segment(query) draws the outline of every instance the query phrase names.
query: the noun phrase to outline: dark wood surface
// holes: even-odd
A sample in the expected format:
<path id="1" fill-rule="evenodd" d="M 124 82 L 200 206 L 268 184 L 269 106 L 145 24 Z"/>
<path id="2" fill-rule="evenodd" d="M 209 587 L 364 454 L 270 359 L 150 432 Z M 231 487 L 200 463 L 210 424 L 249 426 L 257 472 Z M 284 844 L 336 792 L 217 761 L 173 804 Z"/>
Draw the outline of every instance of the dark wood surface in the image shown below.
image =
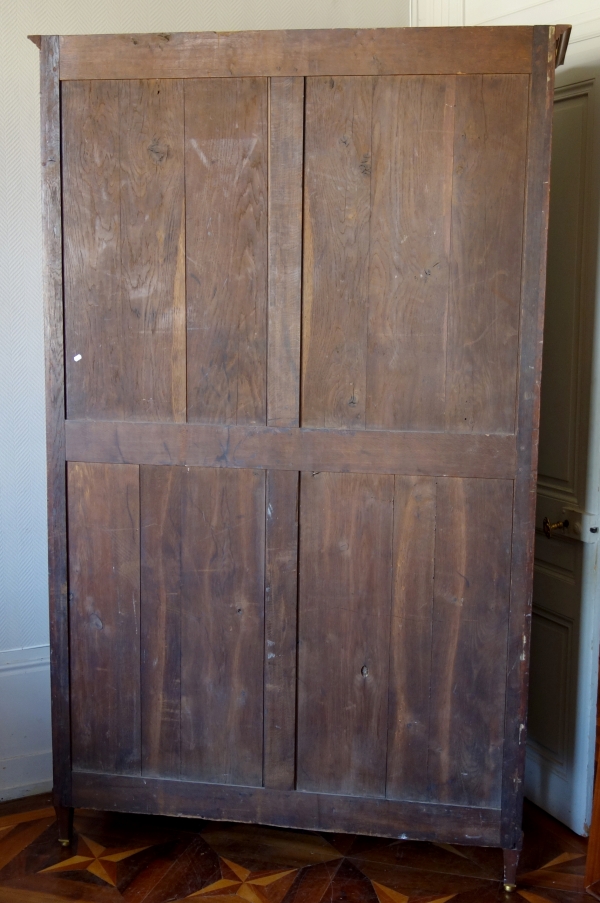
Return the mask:
<path id="1" fill-rule="evenodd" d="M 52 711 L 53 775 L 55 802 L 69 804 L 71 779 L 68 618 L 66 500 L 65 473 L 65 419 L 63 321 L 63 283 L 62 260 L 60 92 L 59 79 L 59 41 L 57 37 L 44 36 L 41 41 L 40 68 L 40 89 L 42 190 L 43 288 L 46 382 L 46 424 L 49 602 Z"/>
<path id="2" fill-rule="evenodd" d="M 298 427 L 299 421 L 300 336 L 302 293 L 302 207 L 304 112 L 304 78 L 270 78 L 269 106 L 270 144 L 269 169 L 269 239 L 268 322 L 267 425 L 277 427 Z"/>
<path id="3" fill-rule="evenodd" d="M 181 627 L 182 609 L 181 532 L 183 467 L 142 466 L 140 470 L 140 526 L 141 596 L 144 601 L 141 611 L 140 638 L 141 672 L 142 775 L 177 777 L 181 774 Z"/>
<path id="4" fill-rule="evenodd" d="M 184 472 L 181 547 L 182 575 L 181 664 L 181 777 L 224 784 L 262 785 L 263 763 L 263 691 L 265 474 L 261 471 L 186 468 Z"/>
<path id="5" fill-rule="evenodd" d="M 309 470 L 465 477 L 470 476 L 489 479 L 511 478 L 514 474 L 515 440 L 513 435 L 501 435 L 406 432 L 296 429 L 189 424 L 143 424 L 127 422 L 66 421 L 66 460 L 90 462 L 188 465 L 193 466 Z"/>
<path id="6" fill-rule="evenodd" d="M 141 764 L 140 709 L 140 596 L 139 469 L 137 465 L 69 464 L 68 471 L 69 608 L 71 652 L 71 705 L 73 766 L 111 773 L 140 774 Z"/>
<path id="7" fill-rule="evenodd" d="M 527 705 L 534 550 L 534 528 L 539 431 L 539 415 L 545 290 L 554 73 L 554 27 L 535 26 L 533 47 L 533 71 L 529 91 L 528 125 L 529 139 L 527 166 L 521 297 L 521 318 L 518 372 L 517 439 L 517 466 L 513 507 L 509 633 L 507 656 L 507 675 L 502 807 L 503 813 L 503 845 L 508 848 L 521 845 L 520 815 L 522 808 L 526 741 Z"/>
<path id="8" fill-rule="evenodd" d="M 264 787 L 291 791 L 295 787 L 296 767 L 296 723 L 298 548 L 299 480 L 296 471 L 268 471 L 266 477 L 265 595 L 264 700 Z"/>
<path id="9" fill-rule="evenodd" d="M 183 85 L 177 80 L 155 81 L 81 81 L 62 86 L 64 173 L 63 209 L 65 241 L 65 354 L 69 418 L 185 421 L 185 261 L 183 139 Z"/>
<path id="10" fill-rule="evenodd" d="M 499 844 L 500 810 L 382 799 L 373 799 L 339 794 L 287 791 L 248 787 L 236 787 L 206 783 L 118 775 L 110 776 L 91 772 L 73 771 L 73 798 L 77 807 L 116 811 L 178 815 L 244 822 L 252 822 L 308 829 L 352 833 L 354 825 L 360 825 L 364 834 L 453 843 L 464 841 L 466 833 L 474 845 L 493 846 Z"/>
<path id="11" fill-rule="evenodd" d="M 366 424 L 368 428 L 407 430 L 443 430 L 445 426 L 446 359 L 453 154 L 456 77 L 386 77 L 375 80 L 373 103 L 373 130 L 367 359 L 366 364 Z"/>
<path id="12" fill-rule="evenodd" d="M 393 515 L 393 476 L 325 473 L 302 473 L 300 497 L 301 525 L 298 613 L 298 664 L 297 787 L 301 790 L 371 797 L 385 797 L 386 733 L 387 716 Z"/>
<path id="13" fill-rule="evenodd" d="M 186 206 L 187 364 L 187 421 L 241 424 L 264 423 L 266 415 L 266 343 L 268 138 L 267 127 L 267 79 L 225 79 L 188 80 L 185 86 L 186 190 L 188 201 Z"/>
<path id="14" fill-rule="evenodd" d="M 519 847 L 537 430 L 554 30 L 540 28 L 252 33 L 233 35 L 84 36 L 62 38 L 67 422 L 64 418 L 60 309 L 50 316 L 51 473 L 58 506 L 66 493 L 59 476 L 68 461 L 72 743 L 77 805 L 186 814 L 336 830 L 408 836 Z M 60 509 L 54 509 L 56 574 L 67 563 Z M 66 691 L 66 618 L 54 636 Z M 65 697 L 58 696 L 57 742 L 66 750 Z M 60 800 L 68 805 L 69 765 L 59 772 Z M 60 230 L 50 235 L 56 281 Z M 52 224 L 61 223 L 56 175 Z"/>
<path id="15" fill-rule="evenodd" d="M 217 33 L 183 33 L 139 35 L 61 35 L 60 79 L 244 77 L 267 76 L 323 76 L 403 75 L 473 73 L 530 73 L 532 27 L 500 27 L 414 28 L 362 30 L 358 29 L 268 31 Z"/>
<path id="16" fill-rule="evenodd" d="M 513 432 L 515 427 L 515 402 L 519 332 L 522 237 L 528 101 L 528 78 L 524 76 L 483 76 L 456 79 L 454 157 L 452 196 L 452 236 L 450 258 L 450 298 L 448 314 L 446 425 L 449 430 L 471 432 Z"/>

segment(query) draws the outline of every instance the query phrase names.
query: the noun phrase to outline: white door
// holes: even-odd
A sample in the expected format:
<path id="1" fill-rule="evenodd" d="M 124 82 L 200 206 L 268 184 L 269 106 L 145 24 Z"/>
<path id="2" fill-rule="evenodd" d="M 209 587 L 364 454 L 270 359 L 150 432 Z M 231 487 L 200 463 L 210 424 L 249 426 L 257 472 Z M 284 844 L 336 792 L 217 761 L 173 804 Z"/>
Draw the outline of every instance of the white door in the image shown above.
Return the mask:
<path id="1" fill-rule="evenodd" d="M 525 795 L 580 834 L 587 834 L 591 815 L 596 729 L 596 701 L 598 686 L 599 539 L 600 417 L 599 412 L 600 308 L 594 316 L 600 294 L 597 277 L 600 158 L 594 146 L 594 118 L 598 119 L 598 66 L 558 73 L 555 100 L 551 195 L 538 480 L 536 556 L 534 584 L 528 744 Z M 568 527 L 558 527 L 548 539 L 542 529 L 544 516 L 552 523 L 568 520 Z"/>

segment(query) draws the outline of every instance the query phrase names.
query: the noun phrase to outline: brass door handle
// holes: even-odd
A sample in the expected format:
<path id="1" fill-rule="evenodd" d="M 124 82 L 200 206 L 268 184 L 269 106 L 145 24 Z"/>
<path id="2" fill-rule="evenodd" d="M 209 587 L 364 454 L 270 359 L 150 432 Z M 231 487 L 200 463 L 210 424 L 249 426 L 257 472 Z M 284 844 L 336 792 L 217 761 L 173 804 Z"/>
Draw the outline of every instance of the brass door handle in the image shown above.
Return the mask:
<path id="1" fill-rule="evenodd" d="M 565 520 L 561 521 L 551 524 L 548 517 L 544 517 L 543 524 L 543 532 L 548 538 L 552 537 L 554 531 L 558 529 L 565 529 L 569 527 L 569 521 Z"/>

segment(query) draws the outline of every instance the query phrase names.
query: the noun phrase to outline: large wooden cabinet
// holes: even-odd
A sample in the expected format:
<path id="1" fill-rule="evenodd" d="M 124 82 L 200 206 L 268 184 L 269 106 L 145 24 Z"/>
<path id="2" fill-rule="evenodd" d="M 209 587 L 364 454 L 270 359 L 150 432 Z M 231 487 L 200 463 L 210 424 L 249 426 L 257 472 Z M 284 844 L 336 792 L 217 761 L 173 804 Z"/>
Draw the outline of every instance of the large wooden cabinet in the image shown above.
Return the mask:
<path id="1" fill-rule="evenodd" d="M 71 806 L 187 815 L 518 848 L 520 837 L 552 94 L 557 36 L 554 27 L 44 37 L 41 41 L 55 798 L 65 827 Z"/>

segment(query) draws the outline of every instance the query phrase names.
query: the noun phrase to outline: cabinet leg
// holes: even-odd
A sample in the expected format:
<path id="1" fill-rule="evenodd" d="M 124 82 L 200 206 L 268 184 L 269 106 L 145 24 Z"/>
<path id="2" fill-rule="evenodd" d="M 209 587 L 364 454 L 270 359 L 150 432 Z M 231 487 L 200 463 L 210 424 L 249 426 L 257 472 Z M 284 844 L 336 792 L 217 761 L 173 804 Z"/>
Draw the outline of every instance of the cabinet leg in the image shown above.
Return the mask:
<path id="1" fill-rule="evenodd" d="M 505 891 L 511 893 L 516 890 L 516 875 L 520 854 L 520 850 L 508 849 L 503 849 L 503 858 L 504 862 L 503 881 Z"/>
<path id="2" fill-rule="evenodd" d="M 60 844 L 65 847 L 71 844 L 73 837 L 73 820 L 74 808 L 56 805 L 55 808 L 57 818 L 58 830 L 58 839 Z"/>

